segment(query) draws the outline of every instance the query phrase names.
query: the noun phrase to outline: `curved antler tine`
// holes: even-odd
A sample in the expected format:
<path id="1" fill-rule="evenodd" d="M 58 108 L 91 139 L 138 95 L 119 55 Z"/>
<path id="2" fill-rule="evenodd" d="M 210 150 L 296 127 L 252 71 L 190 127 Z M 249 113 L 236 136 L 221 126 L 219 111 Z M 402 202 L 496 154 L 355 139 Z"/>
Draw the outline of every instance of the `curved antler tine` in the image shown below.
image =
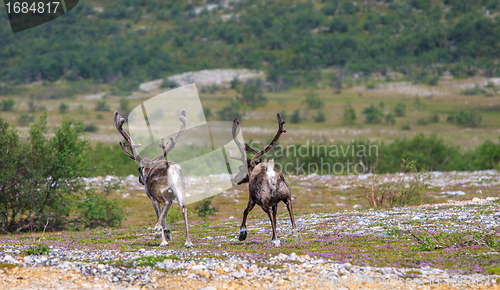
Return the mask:
<path id="1" fill-rule="evenodd" d="M 135 144 L 129 134 L 123 129 L 123 125 L 126 120 L 120 116 L 118 111 L 116 110 L 114 113 L 114 118 L 115 126 L 119 132 L 125 140 L 125 142 L 119 142 L 120 146 L 126 155 L 130 158 L 138 162 L 142 161 L 140 156 L 137 152 L 136 148 L 141 147 L 141 144 Z M 128 149 L 130 149 L 130 153 Z"/>
<path id="2" fill-rule="evenodd" d="M 186 110 L 182 109 L 179 113 L 180 114 L 179 119 L 182 122 L 181 126 L 175 135 L 176 136 L 170 137 L 170 142 L 165 145 L 163 145 L 163 138 L 160 145 L 160 146 L 163 150 L 162 154 L 161 154 L 151 160 L 154 161 L 160 160 L 166 157 L 169 152 L 174 148 L 177 141 L 181 134 L 185 131 L 187 124 L 187 114 Z"/>
<path id="3" fill-rule="evenodd" d="M 245 150 L 251 152 L 255 154 L 258 153 L 258 150 L 255 149 L 251 147 L 246 143 L 245 144 Z"/>
<path id="4" fill-rule="evenodd" d="M 228 150 L 228 156 L 233 159 L 243 161 L 241 162 L 245 162 L 245 160 L 246 156 L 245 151 L 238 138 L 237 137 L 237 131 L 239 127 L 239 123 L 240 124 L 236 116 L 233 120 L 232 133 L 233 139 L 238 148 L 239 152 L 240 150 L 241 157 L 238 157 L 234 156 L 230 150 Z"/>
<path id="5" fill-rule="evenodd" d="M 280 112 L 279 114 L 278 112 L 277 117 L 279 124 L 279 129 L 283 131 L 283 133 L 286 133 L 286 129 L 282 126 L 286 123 L 282 118 Z"/>
<path id="6" fill-rule="evenodd" d="M 255 159 L 263 155 L 269 151 L 277 142 L 281 135 L 281 134 L 286 133 L 286 129 L 282 126 L 286 123 L 285 122 L 282 118 L 280 113 L 278 113 L 277 116 L 279 127 L 277 132 L 275 136 L 269 145 L 267 145 L 264 149 L 254 155 L 253 159 Z"/>

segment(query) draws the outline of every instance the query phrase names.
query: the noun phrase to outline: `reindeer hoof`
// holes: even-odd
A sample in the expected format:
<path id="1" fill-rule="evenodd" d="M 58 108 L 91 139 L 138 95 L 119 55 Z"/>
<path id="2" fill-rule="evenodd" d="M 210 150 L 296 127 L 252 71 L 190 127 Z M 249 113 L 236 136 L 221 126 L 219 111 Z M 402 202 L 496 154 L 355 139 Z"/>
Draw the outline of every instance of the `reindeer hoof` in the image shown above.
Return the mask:
<path id="1" fill-rule="evenodd" d="M 162 233 L 163 230 L 161 226 L 157 225 L 156 225 L 154 229 L 154 233 L 155 239 L 161 239 Z"/>
<path id="2" fill-rule="evenodd" d="M 292 238 L 293 238 L 295 242 L 299 242 L 302 241 L 302 237 L 300 233 L 299 234 L 297 230 L 293 230 L 292 233 Z"/>
<path id="3" fill-rule="evenodd" d="M 239 236 L 239 241 L 243 241 L 245 240 L 247 236 L 247 232 L 246 228 L 242 228 L 244 229 L 240 229 Z"/>
<path id="4" fill-rule="evenodd" d="M 171 233 L 169 229 L 164 229 L 163 232 L 164 230 L 164 234 L 167 241 L 170 241 L 171 239 Z"/>
<path id="5" fill-rule="evenodd" d="M 160 247 L 167 246 L 168 246 L 168 242 L 167 241 L 163 241 L 160 243 Z"/>
<path id="6" fill-rule="evenodd" d="M 276 247 L 280 247 L 281 245 L 280 240 L 278 239 L 274 240 L 272 240 L 271 243 Z"/>
<path id="7" fill-rule="evenodd" d="M 187 239 L 184 245 L 186 248 L 192 248 L 193 246 L 193 245 L 190 239 Z"/>
<path id="8" fill-rule="evenodd" d="M 299 242 L 302 241 L 302 237 L 301 234 L 297 233 L 297 234 L 292 235 L 292 237 L 295 242 Z"/>

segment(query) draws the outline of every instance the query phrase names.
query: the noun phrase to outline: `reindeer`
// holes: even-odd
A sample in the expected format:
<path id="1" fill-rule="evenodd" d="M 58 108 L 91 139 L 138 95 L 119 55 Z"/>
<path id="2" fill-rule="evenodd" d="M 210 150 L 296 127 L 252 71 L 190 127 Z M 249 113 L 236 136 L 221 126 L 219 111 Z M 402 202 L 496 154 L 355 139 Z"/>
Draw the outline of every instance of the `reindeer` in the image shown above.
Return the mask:
<path id="1" fill-rule="evenodd" d="M 185 181 L 181 167 L 177 164 L 168 160 L 164 160 L 167 155 L 174 147 L 179 137 L 185 129 L 187 124 L 187 115 L 185 110 L 181 110 L 179 118 L 182 124 L 176 135 L 170 138 L 170 142 L 164 143 L 164 138 L 159 145 L 163 150 L 161 154 L 150 160 L 145 154 L 142 158 L 136 150 L 143 145 L 139 144 L 135 144 L 129 134 L 123 128 L 123 124 L 126 120 L 120 116 L 118 111 L 115 111 L 114 118 L 115 125 L 118 131 L 124 138 L 126 142 L 119 142 L 122 149 L 127 156 L 140 163 L 139 172 L 139 181 L 144 187 L 146 193 L 153 205 L 157 216 L 157 222 L 154 229 L 155 237 L 161 241 L 160 246 L 166 246 L 171 238 L 170 231 L 167 226 L 166 221 L 166 217 L 174 199 L 177 199 L 178 203 L 182 210 L 185 224 L 186 240 L 184 246 L 189 248 L 193 246 L 189 236 L 186 202 Z"/>
<path id="2" fill-rule="evenodd" d="M 240 166 L 240 172 L 234 177 L 237 184 L 249 183 L 249 202 L 243 214 L 243 220 L 239 232 L 239 241 L 245 240 L 247 236 L 246 220 L 249 213 L 257 203 L 269 217 L 273 231 L 271 243 L 277 247 L 281 245 L 280 241 L 277 237 L 276 232 L 276 219 L 278 204 L 282 200 L 286 205 L 290 216 L 292 227 L 292 236 L 297 243 L 301 240 L 301 236 L 298 232 L 295 224 L 292 207 L 291 193 L 285 181 L 284 175 L 274 167 L 274 160 L 270 159 L 266 164 L 262 162 L 261 156 L 268 152 L 277 142 L 280 136 L 287 131 L 283 126 L 285 123 L 280 114 L 277 114 L 279 128 L 274 138 L 269 145 L 262 150 L 258 151 L 246 144 L 244 149 L 237 137 L 237 130 L 239 126 L 239 122 L 236 116 L 233 120 L 232 134 L 235 142 L 240 152 L 241 157 L 235 157 L 229 149 L 228 152 L 229 157 L 243 162 L 243 166 Z M 246 158 L 245 150 L 255 154 L 252 158 Z"/>

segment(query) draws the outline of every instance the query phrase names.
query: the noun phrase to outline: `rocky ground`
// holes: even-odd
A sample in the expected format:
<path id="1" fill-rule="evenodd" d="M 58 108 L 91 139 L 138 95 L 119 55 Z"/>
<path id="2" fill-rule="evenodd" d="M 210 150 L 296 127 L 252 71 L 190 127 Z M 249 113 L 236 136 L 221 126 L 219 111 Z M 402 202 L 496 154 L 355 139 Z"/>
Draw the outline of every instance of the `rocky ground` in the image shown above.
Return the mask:
<path id="1" fill-rule="evenodd" d="M 381 210 L 353 210 L 327 214 L 310 214 L 297 216 L 297 222 L 304 240 L 295 244 L 290 237 L 290 224 L 285 214 L 280 217 L 278 223 L 278 235 L 282 241 L 282 247 L 270 247 L 270 223 L 266 220 L 249 221 L 249 238 L 241 243 L 235 236 L 240 221 L 231 218 L 217 222 L 193 222 L 190 227 L 194 248 L 185 250 L 182 246 L 184 241 L 182 223 L 171 225 L 173 239 L 168 247 L 160 248 L 154 238 L 150 228 L 104 229 L 75 232 L 46 233 L 42 235 L 6 235 L 0 237 L 0 287 L 7 289 L 38 289 L 123 288 L 236 289 L 356 289 L 363 288 L 428 289 L 432 287 L 499 289 L 500 233 L 500 201 L 495 198 L 476 198 L 466 201 L 452 201 L 447 203 Z"/>

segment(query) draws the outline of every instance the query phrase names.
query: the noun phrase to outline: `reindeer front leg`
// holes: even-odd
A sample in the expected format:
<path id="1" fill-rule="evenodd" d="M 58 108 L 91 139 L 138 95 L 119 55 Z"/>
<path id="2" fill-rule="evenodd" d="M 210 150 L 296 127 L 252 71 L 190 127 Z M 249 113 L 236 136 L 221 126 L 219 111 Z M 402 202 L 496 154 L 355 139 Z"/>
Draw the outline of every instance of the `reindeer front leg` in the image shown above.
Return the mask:
<path id="1" fill-rule="evenodd" d="M 254 208 L 255 204 L 255 203 L 250 197 L 250 199 L 246 208 L 244 211 L 242 223 L 240 227 L 239 234 L 239 240 L 241 241 L 245 240 L 247 236 L 246 221 L 248 215 L 250 211 Z"/>

